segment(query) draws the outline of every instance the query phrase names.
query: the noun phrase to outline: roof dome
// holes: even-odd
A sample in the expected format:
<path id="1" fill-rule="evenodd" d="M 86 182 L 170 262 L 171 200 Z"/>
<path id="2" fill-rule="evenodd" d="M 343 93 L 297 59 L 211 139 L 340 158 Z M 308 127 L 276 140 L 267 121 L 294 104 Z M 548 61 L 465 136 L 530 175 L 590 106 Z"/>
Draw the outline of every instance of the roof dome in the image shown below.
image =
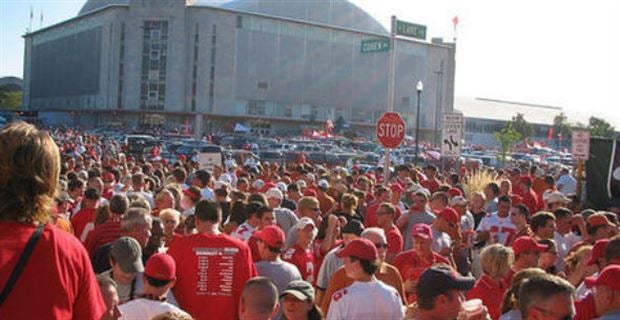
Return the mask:
<path id="1" fill-rule="evenodd" d="M 87 0 L 87 1 L 83 6 L 78 14 L 79 15 L 80 15 L 111 5 L 127 5 L 129 4 L 129 0 Z"/>
<path id="2" fill-rule="evenodd" d="M 222 7 L 241 11 L 245 11 L 295 19 L 368 32 L 387 34 L 387 30 L 376 20 L 365 11 L 346 0 L 297 0 L 293 1 L 289 0 L 235 0 L 228 3 L 223 4 Z"/>

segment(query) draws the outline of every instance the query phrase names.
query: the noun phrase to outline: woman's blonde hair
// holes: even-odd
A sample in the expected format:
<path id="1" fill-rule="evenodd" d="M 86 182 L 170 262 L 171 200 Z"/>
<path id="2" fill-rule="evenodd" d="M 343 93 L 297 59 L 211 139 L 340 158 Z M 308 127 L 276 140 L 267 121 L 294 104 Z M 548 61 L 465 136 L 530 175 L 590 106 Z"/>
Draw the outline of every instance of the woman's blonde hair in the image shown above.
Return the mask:
<path id="1" fill-rule="evenodd" d="M 480 255 L 481 265 L 483 272 L 495 279 L 502 278 L 507 274 L 514 259 L 514 255 L 511 248 L 498 244 L 493 244 L 483 249 Z"/>
<path id="2" fill-rule="evenodd" d="M 357 198 L 354 194 L 351 193 L 347 193 L 343 195 L 341 200 L 342 202 L 343 207 L 346 209 L 355 211 L 357 208 L 358 199 Z"/>
<path id="3" fill-rule="evenodd" d="M 60 155 L 57 147 L 53 140 L 47 132 L 38 130 L 35 126 L 24 122 L 13 122 L 0 131 L 0 220 L 27 223 L 41 222 L 46 223 L 50 218 L 58 186 L 60 170 Z"/>

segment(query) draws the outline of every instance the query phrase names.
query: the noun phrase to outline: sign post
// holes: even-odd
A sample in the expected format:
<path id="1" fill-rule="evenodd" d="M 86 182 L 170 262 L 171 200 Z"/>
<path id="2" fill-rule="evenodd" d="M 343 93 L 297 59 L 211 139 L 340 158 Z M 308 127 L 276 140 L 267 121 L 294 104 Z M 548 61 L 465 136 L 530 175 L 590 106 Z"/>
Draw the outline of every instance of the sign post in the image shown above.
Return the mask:
<path id="1" fill-rule="evenodd" d="M 463 115 L 459 113 L 445 113 L 443 121 L 442 137 L 441 150 L 442 157 L 458 158 L 461 154 L 461 142 L 463 138 L 463 134 L 464 120 Z"/>
<path id="2" fill-rule="evenodd" d="M 577 180 L 576 188 L 576 192 L 577 198 L 581 203 L 582 199 L 583 168 L 584 161 L 589 160 L 590 138 L 590 132 L 586 130 L 574 130 L 572 133 L 572 152 L 573 158 L 577 160 L 576 180 Z"/>

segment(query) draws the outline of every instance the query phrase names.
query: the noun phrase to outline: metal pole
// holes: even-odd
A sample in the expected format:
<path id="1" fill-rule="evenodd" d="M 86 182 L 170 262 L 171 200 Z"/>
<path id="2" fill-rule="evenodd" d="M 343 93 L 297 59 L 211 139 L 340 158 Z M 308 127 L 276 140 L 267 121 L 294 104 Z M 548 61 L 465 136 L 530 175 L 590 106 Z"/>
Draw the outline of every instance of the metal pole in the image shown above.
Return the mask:
<path id="1" fill-rule="evenodd" d="M 414 163 L 417 167 L 418 162 L 419 152 L 419 129 L 420 123 L 419 125 L 420 117 L 420 105 L 421 91 L 417 89 L 417 102 L 416 123 L 415 144 L 415 154 Z"/>
<path id="2" fill-rule="evenodd" d="M 583 176 L 583 160 L 579 159 L 577 163 L 576 182 L 576 195 L 579 203 L 581 204 L 582 202 L 582 188 L 583 180 L 582 182 Z"/>
<path id="3" fill-rule="evenodd" d="M 395 15 L 391 17 L 391 32 L 390 36 L 391 46 L 391 51 L 389 63 L 388 86 L 388 98 L 387 111 L 389 112 L 393 111 L 394 97 L 395 68 L 396 60 L 396 17 Z M 387 185 L 389 184 L 390 170 L 390 149 L 385 148 L 384 178 L 384 184 Z"/>

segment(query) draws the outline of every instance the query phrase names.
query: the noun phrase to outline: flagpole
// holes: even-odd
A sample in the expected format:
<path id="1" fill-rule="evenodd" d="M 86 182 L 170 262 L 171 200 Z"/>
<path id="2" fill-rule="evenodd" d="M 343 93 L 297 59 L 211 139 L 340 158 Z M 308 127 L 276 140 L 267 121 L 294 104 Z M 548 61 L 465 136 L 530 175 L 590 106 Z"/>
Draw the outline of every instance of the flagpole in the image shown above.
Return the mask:
<path id="1" fill-rule="evenodd" d="M 31 4 L 30 9 L 30 13 L 29 26 L 29 30 L 27 31 L 32 32 L 32 23 L 34 15 L 33 12 L 33 8 Z"/>

